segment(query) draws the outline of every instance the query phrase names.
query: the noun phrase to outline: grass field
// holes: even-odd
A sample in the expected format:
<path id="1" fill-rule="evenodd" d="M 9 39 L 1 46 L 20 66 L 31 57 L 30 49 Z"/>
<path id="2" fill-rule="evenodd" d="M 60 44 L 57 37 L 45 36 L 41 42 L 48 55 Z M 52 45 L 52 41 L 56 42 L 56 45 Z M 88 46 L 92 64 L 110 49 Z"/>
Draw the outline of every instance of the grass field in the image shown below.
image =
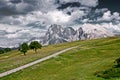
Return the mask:
<path id="1" fill-rule="evenodd" d="M 48 45 L 50 46 L 41 47 L 43 48 L 39 50 L 38 49 L 37 54 L 32 50 L 28 51 L 26 56 L 25 56 L 20 52 L 16 50 L 14 51 L 12 51 L 8 53 L 0 54 L 0 73 L 1 73 L 8 70 L 21 66 L 25 64 L 36 60 L 49 55 L 59 51 L 70 47 L 73 46 L 79 45 L 81 43 L 78 41 L 70 43 L 65 43 L 53 45 Z"/>
<path id="2" fill-rule="evenodd" d="M 2 78 L 0 78 L 0 80 L 105 80 L 105 79 L 98 77 L 97 77 L 93 74 L 97 71 L 102 71 L 111 68 L 114 64 L 114 60 L 119 57 L 120 57 L 120 37 L 110 37 L 112 38 L 97 39 L 93 40 L 79 41 L 70 43 L 66 43 L 55 45 L 48 46 L 43 48 L 43 50 L 40 50 L 38 54 L 34 54 L 31 50 L 27 55 L 27 56 L 20 55 L 20 53 L 16 51 L 13 51 L 13 54 L 11 53 L 0 55 L 0 70 L 4 71 L 8 69 L 10 69 L 8 65 L 12 65 L 14 62 L 18 65 L 14 65 L 10 68 L 16 67 L 20 65 L 22 65 L 26 63 L 34 60 L 44 56 L 46 56 L 63 49 L 71 46 L 79 45 L 81 46 L 77 48 L 66 52 L 65 53 L 51 59 L 41 63 L 25 69 Z M 112 79 L 107 79 L 110 80 L 120 80 L 120 78 L 114 78 Z M 7 62 L 11 64 L 6 64 L 5 61 Z M 4 66 L 8 68 L 6 69 L 4 69 Z M 6 59 L 6 56 L 10 56 L 8 57 Z M 11 61 L 8 60 L 10 59 Z M 2 66 L 1 64 L 2 62 Z M 4 70 L 2 70 L 3 68 Z M 39 54 L 39 57 L 38 56 Z"/>

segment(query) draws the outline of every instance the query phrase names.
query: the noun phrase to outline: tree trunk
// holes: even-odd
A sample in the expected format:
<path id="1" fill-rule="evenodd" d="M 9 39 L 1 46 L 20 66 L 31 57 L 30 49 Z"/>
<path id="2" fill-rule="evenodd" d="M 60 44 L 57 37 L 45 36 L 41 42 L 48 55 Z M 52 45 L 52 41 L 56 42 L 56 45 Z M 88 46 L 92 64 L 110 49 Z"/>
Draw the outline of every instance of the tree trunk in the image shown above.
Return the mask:
<path id="1" fill-rule="evenodd" d="M 37 53 L 37 49 L 35 49 L 35 53 Z"/>
<path id="2" fill-rule="evenodd" d="M 24 56 L 26 56 L 26 53 L 24 51 Z"/>

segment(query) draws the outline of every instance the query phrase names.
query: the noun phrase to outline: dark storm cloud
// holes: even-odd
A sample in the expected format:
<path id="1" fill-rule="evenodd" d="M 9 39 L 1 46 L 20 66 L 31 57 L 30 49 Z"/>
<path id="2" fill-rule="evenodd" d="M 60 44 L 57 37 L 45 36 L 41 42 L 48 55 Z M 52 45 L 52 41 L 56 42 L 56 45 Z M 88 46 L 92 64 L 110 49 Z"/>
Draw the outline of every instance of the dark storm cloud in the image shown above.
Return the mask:
<path id="1" fill-rule="evenodd" d="M 31 11 L 33 11 L 39 8 L 40 7 L 44 7 L 40 5 L 43 5 L 43 1 L 45 0 L 0 0 L 0 15 L 10 15 L 21 14 L 25 14 Z M 85 1 L 83 0 L 54 0 L 56 1 L 52 0 L 54 1 L 51 0 L 50 2 L 54 2 L 54 6 L 55 4 L 59 4 L 60 5 L 56 8 L 60 9 L 64 9 L 68 7 L 79 7 L 84 4 L 88 4 L 85 6 L 92 5 L 90 4 L 94 1 L 95 2 L 96 0 L 88 0 L 86 3 L 86 0 Z M 120 5 L 119 7 L 120 0 L 99 0 L 98 4 L 99 2 L 99 5 L 95 8 L 100 8 L 98 9 L 104 8 L 108 8 L 110 11 L 115 12 L 120 12 Z M 46 2 L 49 0 L 45 1 Z M 46 3 L 45 5 L 47 6 Z M 93 5 L 95 5 L 94 3 Z"/>
<path id="2" fill-rule="evenodd" d="M 13 3 L 17 4 L 22 2 L 22 0 L 10 0 L 11 3 Z"/>
<path id="3" fill-rule="evenodd" d="M 69 3 L 62 4 L 57 8 L 60 9 L 64 9 L 68 7 L 80 7 L 81 4 L 78 2 L 67 2 Z"/>
<path id="4" fill-rule="evenodd" d="M 34 10 L 34 6 L 33 6 L 36 1 L 30 0 L 0 0 L 0 15 L 5 15 L 3 16 L 7 15 L 11 15 L 20 14 L 24 14 Z M 32 1 L 33 1 L 33 2 L 32 3 Z"/>
<path id="5" fill-rule="evenodd" d="M 97 4 L 97 0 L 87 0 L 89 1 L 85 0 L 0 0 L 0 15 L 5 15 L 3 16 L 8 15 L 23 14 L 25 14 L 31 11 L 38 10 L 44 11 L 47 12 L 44 10 L 50 10 L 54 8 L 56 9 L 57 7 L 60 8 L 75 7 L 80 7 L 80 5 L 90 6 L 95 7 Z M 55 6 L 55 5 L 59 5 L 60 6 Z"/>

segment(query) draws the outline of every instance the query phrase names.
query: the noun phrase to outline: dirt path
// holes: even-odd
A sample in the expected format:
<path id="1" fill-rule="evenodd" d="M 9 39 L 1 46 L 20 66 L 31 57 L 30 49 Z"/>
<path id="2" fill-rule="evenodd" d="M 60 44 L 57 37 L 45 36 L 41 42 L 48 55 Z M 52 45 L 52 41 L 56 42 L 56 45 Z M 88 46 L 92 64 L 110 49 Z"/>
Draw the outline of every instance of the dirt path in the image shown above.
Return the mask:
<path id="1" fill-rule="evenodd" d="M 55 53 L 51 55 L 40 59 L 27 64 L 14 69 L 1 73 L 0 72 L 0 77 L 3 77 L 13 73 L 21 70 L 34 65 L 42 62 L 54 57 L 60 54 L 62 54 L 62 53 L 67 51 L 78 47 L 79 46 L 75 46 L 75 47 L 68 48 L 61 51 Z"/>

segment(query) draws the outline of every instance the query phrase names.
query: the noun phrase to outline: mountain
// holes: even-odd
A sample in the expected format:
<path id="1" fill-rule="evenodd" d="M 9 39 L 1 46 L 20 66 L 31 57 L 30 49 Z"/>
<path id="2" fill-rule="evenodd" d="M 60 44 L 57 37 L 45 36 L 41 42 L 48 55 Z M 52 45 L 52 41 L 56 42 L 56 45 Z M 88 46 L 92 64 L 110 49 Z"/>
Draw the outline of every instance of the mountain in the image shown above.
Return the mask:
<path id="1" fill-rule="evenodd" d="M 68 42 L 63 38 L 63 34 L 64 28 L 62 26 L 54 24 L 55 25 L 51 25 L 45 35 L 43 42 L 43 44 L 53 44 L 57 43 Z"/>
<path id="2" fill-rule="evenodd" d="M 94 27 L 86 26 L 82 27 L 78 27 L 80 28 L 76 30 L 71 27 L 66 27 L 64 28 L 63 26 L 55 24 L 54 24 L 52 25 L 51 25 L 46 33 L 44 38 L 43 40 L 43 44 L 47 45 L 50 44 L 55 44 L 65 42 L 69 42 L 79 40 L 91 39 L 100 38 L 111 36 L 113 36 L 113 34 L 104 28 L 100 27 L 102 28 Z"/>

